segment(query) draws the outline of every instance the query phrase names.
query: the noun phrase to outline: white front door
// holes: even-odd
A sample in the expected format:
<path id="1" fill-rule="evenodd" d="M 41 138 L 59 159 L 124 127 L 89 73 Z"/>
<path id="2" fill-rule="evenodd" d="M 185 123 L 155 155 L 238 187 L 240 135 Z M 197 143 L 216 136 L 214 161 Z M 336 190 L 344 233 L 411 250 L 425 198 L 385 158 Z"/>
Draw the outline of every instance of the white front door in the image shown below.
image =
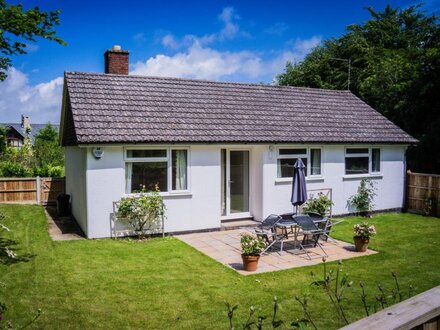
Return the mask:
<path id="1" fill-rule="evenodd" d="M 221 201 L 222 219 L 230 219 L 248 217 L 250 216 L 249 194 L 250 168 L 250 154 L 249 150 L 237 149 L 221 149 Z"/>

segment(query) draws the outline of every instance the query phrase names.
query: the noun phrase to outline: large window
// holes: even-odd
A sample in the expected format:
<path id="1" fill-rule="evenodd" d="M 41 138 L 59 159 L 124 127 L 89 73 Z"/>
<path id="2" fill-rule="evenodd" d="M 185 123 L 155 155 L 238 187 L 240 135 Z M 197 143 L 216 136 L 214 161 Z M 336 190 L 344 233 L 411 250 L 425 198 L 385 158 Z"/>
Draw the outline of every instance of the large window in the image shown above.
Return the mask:
<path id="1" fill-rule="evenodd" d="M 380 148 L 346 148 L 345 157 L 345 175 L 350 175 L 376 173 L 380 172 L 380 165 L 381 161 L 380 156 Z"/>
<path id="2" fill-rule="evenodd" d="M 145 186 L 147 190 L 152 190 L 157 185 L 161 192 L 178 191 L 183 191 L 188 190 L 188 149 L 166 148 L 160 148 L 156 149 L 128 149 L 125 156 L 126 164 L 126 193 L 135 193 L 140 191 L 142 186 Z"/>
<path id="3" fill-rule="evenodd" d="M 278 178 L 289 178 L 293 177 L 293 172 L 294 164 L 299 157 L 303 162 L 305 166 L 305 172 L 306 176 L 322 176 L 321 149 L 319 148 L 278 148 L 278 157 L 277 161 L 278 165 Z"/>

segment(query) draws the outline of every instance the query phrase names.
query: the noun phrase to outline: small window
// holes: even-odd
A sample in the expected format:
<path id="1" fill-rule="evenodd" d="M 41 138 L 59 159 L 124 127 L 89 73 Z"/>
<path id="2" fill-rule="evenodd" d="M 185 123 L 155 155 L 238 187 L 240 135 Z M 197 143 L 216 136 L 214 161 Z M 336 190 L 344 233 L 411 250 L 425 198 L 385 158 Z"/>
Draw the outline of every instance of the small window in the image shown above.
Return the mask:
<path id="1" fill-rule="evenodd" d="M 369 153 L 369 149 L 367 148 L 347 148 L 346 151 L 347 154 L 367 154 Z"/>
<path id="2" fill-rule="evenodd" d="M 310 156 L 311 160 L 310 173 L 312 176 L 315 175 L 321 175 L 321 149 L 310 149 Z"/>
<path id="3" fill-rule="evenodd" d="M 148 150 L 140 149 L 135 149 L 131 150 L 127 150 L 127 158 L 163 158 L 167 157 L 167 151 L 165 148 L 164 150 L 160 149 L 146 149 Z"/>
<path id="4" fill-rule="evenodd" d="M 380 149 L 378 148 L 372 148 L 372 172 L 375 173 L 380 172 Z"/>
<path id="5" fill-rule="evenodd" d="M 288 155 L 292 156 L 297 155 L 303 155 L 307 154 L 307 149 L 279 149 L 279 155 Z"/>
<path id="6" fill-rule="evenodd" d="M 172 190 L 187 190 L 187 150 L 172 150 Z"/>

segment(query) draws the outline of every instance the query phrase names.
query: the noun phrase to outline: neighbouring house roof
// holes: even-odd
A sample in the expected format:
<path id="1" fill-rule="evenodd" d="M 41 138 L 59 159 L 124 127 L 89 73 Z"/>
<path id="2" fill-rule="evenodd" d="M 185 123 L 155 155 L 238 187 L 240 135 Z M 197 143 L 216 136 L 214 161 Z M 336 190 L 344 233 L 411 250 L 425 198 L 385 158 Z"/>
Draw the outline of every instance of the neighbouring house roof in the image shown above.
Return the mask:
<path id="1" fill-rule="evenodd" d="M 16 132 L 20 134 L 23 139 L 26 134 L 25 129 L 23 128 L 21 123 L 0 123 L 0 126 L 13 128 Z M 31 124 L 31 129 L 29 133 L 29 136 L 32 141 L 34 141 L 34 138 L 42 128 L 46 127 L 49 124 Z M 52 127 L 58 131 L 59 131 L 59 125 L 57 125 L 51 124 Z"/>
<path id="2" fill-rule="evenodd" d="M 269 85 L 141 76 L 66 72 L 62 122 L 62 145 L 109 143 L 384 143 L 409 144 L 417 141 L 349 91 L 316 89 Z"/>

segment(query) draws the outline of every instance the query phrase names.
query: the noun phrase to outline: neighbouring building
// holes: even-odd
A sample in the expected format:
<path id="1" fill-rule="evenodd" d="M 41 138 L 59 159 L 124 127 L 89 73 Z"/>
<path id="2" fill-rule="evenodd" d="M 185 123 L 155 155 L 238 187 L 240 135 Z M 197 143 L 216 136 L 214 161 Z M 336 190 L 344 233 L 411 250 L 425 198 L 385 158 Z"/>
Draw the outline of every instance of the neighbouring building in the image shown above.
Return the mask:
<path id="1" fill-rule="evenodd" d="M 105 53 L 105 74 L 65 72 L 60 135 L 66 158 L 66 191 L 71 197 L 73 214 L 88 238 L 107 237 L 111 235 L 111 218 L 113 202 L 126 195 L 137 192 L 141 183 L 151 187 L 155 184 L 159 185 L 167 207 L 165 232 L 174 232 L 220 228 L 222 221 L 252 217 L 259 221 L 272 213 L 284 213 L 292 210 L 290 199 L 293 164 L 298 157 L 306 164 L 307 186 L 309 190 L 331 189 L 334 205 L 332 214 L 346 214 L 354 211 L 347 201 L 356 191 L 362 178 L 370 178 L 376 182 L 375 210 L 400 209 L 403 204 L 406 148 L 417 141 L 349 91 L 290 87 L 269 85 L 128 75 L 128 52 L 115 47 Z"/>
<path id="2" fill-rule="evenodd" d="M 23 142 L 27 134 L 33 143 L 34 139 L 34 136 L 37 135 L 40 130 L 41 129 L 48 125 L 46 124 L 31 124 L 29 116 L 21 115 L 21 123 L 0 123 L 0 125 L 7 129 L 7 136 L 6 134 L 7 145 L 11 147 L 20 148 L 23 144 Z M 59 130 L 59 125 L 51 125 L 57 130 Z"/>

